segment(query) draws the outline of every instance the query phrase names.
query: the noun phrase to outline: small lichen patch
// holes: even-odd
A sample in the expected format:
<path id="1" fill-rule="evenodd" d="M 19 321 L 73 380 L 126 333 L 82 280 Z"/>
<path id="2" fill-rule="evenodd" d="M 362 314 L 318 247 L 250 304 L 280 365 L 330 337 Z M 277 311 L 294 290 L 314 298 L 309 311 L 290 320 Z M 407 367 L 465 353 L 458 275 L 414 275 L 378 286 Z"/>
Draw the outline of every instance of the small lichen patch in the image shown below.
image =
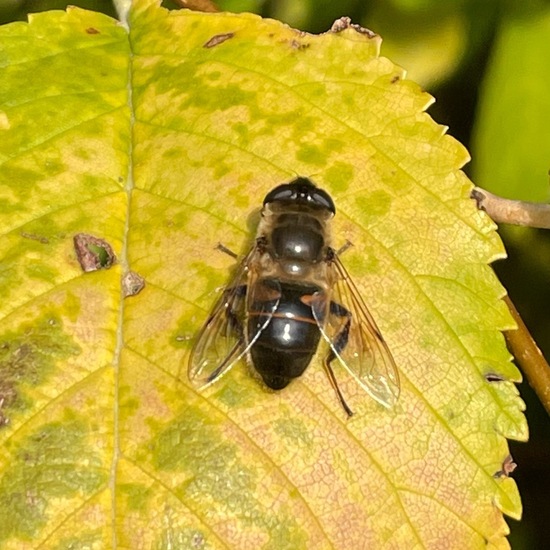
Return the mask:
<path id="1" fill-rule="evenodd" d="M 123 293 L 124 297 L 127 297 L 137 295 L 145 286 L 145 279 L 137 273 L 133 271 L 129 271 L 123 276 L 122 283 L 123 289 Z"/>
<path id="2" fill-rule="evenodd" d="M 344 16 L 334 21 L 334 22 L 329 32 L 338 33 L 350 28 L 361 34 L 365 35 L 369 38 L 373 38 L 377 36 L 374 32 L 357 24 L 351 23 L 351 18 Z"/>
<path id="3" fill-rule="evenodd" d="M 205 43 L 203 47 L 206 48 L 212 48 L 234 37 L 234 33 L 230 32 L 227 33 L 224 33 L 216 35 L 211 38 Z"/>

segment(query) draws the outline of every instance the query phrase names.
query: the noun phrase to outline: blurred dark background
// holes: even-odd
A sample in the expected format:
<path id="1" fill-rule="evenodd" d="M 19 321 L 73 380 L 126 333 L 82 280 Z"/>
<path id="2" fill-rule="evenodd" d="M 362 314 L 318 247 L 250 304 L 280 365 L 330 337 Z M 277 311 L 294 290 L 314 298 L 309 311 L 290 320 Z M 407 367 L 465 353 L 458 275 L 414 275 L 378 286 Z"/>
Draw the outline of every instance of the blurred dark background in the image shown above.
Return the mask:
<path id="1" fill-rule="evenodd" d="M 280 20 L 296 28 L 314 33 L 327 31 L 335 19 L 345 15 L 383 36 L 382 54 L 408 70 L 408 75 L 438 100 L 428 111 L 436 121 L 449 127 L 449 132 L 468 148 L 474 161 L 464 168 L 474 182 L 498 195 L 525 200 L 549 201 L 548 172 L 550 161 L 550 2 L 542 0 L 515 1 L 511 0 L 373 0 L 369 2 L 362 0 L 220 0 L 216 5 L 227 11 L 249 11 Z M 511 452 L 518 467 L 512 474 L 519 486 L 524 508 L 523 520 L 519 522 L 506 518 L 511 529 L 510 544 L 516 550 L 550 548 L 550 506 L 547 501 L 550 490 L 550 419 L 528 384 L 524 382 L 519 389 L 527 407 L 526 413 L 530 429 L 530 442 L 524 443 L 510 442 Z M 510 258 L 495 263 L 494 268 L 545 356 L 550 358 L 550 234 L 539 230 L 502 227 L 500 231 Z M 28 12 L 65 8 L 70 4 L 116 16 L 112 2 L 105 0 L 0 0 L 0 23 L 26 19 Z M 165 1 L 165 7 L 176 8 L 178 3 Z"/>

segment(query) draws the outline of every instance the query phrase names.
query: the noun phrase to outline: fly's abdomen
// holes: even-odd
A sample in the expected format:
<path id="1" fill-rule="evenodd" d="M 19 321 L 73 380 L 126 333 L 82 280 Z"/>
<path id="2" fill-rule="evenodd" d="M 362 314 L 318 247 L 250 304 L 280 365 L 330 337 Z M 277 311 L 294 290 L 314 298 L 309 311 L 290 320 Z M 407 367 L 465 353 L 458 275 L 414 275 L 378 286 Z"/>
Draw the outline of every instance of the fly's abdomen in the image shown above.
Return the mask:
<path id="1" fill-rule="evenodd" d="M 319 290 L 317 287 L 282 283 L 278 307 L 272 314 L 271 320 L 263 329 L 250 350 L 250 354 L 254 367 L 262 377 L 267 386 L 273 389 L 281 389 L 287 385 L 292 378 L 299 377 L 305 371 L 317 349 L 320 337 L 320 332 L 307 300 L 308 296 Z M 254 303 L 249 311 L 248 328 L 249 340 L 255 336 L 254 332 L 258 326 L 263 326 L 263 314 L 254 312 L 259 312 L 262 308 L 255 308 Z"/>

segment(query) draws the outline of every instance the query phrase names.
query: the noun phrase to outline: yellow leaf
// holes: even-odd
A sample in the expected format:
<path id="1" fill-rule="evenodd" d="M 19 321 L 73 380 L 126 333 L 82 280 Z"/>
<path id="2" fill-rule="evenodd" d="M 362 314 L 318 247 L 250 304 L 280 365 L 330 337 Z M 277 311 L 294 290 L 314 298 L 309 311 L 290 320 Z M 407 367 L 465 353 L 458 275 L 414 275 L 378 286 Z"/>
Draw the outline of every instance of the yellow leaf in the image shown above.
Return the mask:
<path id="1" fill-rule="evenodd" d="M 513 324 L 501 298 L 504 292 L 487 264 L 505 253 L 490 221 L 469 198 L 471 184 L 460 170 L 469 155 L 423 112 L 432 100 L 379 53 L 380 38 L 341 22 L 339 31 L 314 37 L 257 16 L 165 11 L 152 0 L 135 0 L 126 28 L 108 17 L 74 8 L 32 16 L 30 22 L 0 27 L 1 94 L 0 247 L 0 544 L 3 548 L 448 548 L 507 547 L 502 511 L 516 518 L 522 513 L 517 489 L 503 467 L 508 455 L 506 437 L 526 439 L 527 430 L 513 382 L 520 379 L 499 333 Z M 334 247 L 353 242 L 343 259 L 382 331 L 398 365 L 402 389 L 398 403 L 388 411 L 369 398 L 341 368 L 335 374 L 356 416 L 347 420 L 317 358 L 303 376 L 278 393 L 265 390 L 243 362 L 204 392 L 196 392 L 186 378 L 186 363 L 191 343 L 235 266 L 232 258 L 215 250 L 218 241 L 241 253 L 253 242 L 262 198 L 276 185 L 298 175 L 311 177 L 335 199 Z M 75 251 L 76 235 L 86 236 Z"/>

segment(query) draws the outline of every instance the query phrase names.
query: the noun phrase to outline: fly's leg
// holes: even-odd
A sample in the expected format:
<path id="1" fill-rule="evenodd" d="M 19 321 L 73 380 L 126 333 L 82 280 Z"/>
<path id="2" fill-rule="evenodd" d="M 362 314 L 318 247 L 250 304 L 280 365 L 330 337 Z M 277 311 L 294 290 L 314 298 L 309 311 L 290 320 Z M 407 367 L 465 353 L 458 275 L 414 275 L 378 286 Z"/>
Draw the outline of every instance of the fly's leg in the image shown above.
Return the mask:
<path id="1" fill-rule="evenodd" d="M 334 338 L 333 347 L 331 347 L 324 361 L 324 367 L 330 382 L 336 392 L 338 398 L 348 417 L 353 416 L 353 412 L 347 404 L 338 386 L 331 364 L 336 358 L 336 354 L 344 350 L 347 344 L 349 336 L 349 332 L 351 325 L 351 313 L 341 305 L 335 302 L 330 302 L 330 313 L 339 317 L 343 317 L 348 318 L 341 330 Z"/>
<path id="2" fill-rule="evenodd" d="M 215 248 L 220 251 L 234 258 L 234 259 L 238 259 L 238 255 L 230 249 L 225 246 L 221 243 L 218 243 L 216 247 Z"/>
<path id="3" fill-rule="evenodd" d="M 351 247 L 353 246 L 353 243 L 351 241 L 347 240 L 346 241 L 342 247 L 336 251 L 336 253 L 339 257 L 341 255 Z"/>

